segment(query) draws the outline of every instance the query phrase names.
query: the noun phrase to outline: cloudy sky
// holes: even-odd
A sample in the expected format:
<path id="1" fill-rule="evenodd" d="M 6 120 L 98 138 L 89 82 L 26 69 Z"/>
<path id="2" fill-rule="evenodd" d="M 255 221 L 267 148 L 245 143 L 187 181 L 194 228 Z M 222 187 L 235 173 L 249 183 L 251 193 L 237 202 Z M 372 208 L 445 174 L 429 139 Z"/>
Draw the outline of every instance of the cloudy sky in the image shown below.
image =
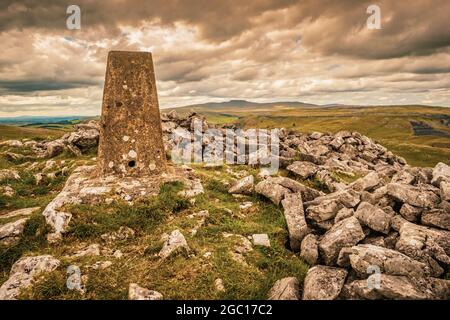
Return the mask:
<path id="1" fill-rule="evenodd" d="M 144 50 L 153 52 L 160 104 L 162 108 L 212 101 L 224 101 L 232 99 L 245 99 L 255 101 L 300 101 L 319 104 L 339 103 L 360 105 L 419 104 L 450 106 L 450 0 L 381 1 L 343 0 L 114 0 L 107 1 L 77 0 L 70 2 L 54 0 L 1 0 L 0 5 L 0 116 L 35 115 L 96 115 L 100 110 L 107 52 L 111 50 Z M 66 7 L 72 3 L 81 8 L 81 30 L 68 30 L 66 26 Z M 367 29 L 367 20 L 370 15 L 366 11 L 370 4 L 377 4 L 381 10 L 381 29 Z"/>

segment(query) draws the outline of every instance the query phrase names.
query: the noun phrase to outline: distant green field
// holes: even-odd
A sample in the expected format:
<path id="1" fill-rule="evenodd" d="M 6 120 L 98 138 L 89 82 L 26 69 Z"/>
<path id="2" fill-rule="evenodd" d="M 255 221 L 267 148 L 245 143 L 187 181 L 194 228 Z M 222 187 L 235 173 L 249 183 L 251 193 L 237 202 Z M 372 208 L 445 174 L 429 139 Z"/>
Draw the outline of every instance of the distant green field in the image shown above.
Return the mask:
<path id="1" fill-rule="evenodd" d="M 0 141 L 14 139 L 34 139 L 38 140 L 47 139 L 55 139 L 63 135 L 66 132 L 58 128 L 58 130 L 35 127 L 30 126 L 24 127 L 17 126 L 11 125 L 0 125 Z"/>
<path id="2" fill-rule="evenodd" d="M 336 132 L 340 130 L 357 131 L 374 139 L 395 153 L 405 157 L 409 164 L 416 166 L 433 166 L 438 162 L 450 163 L 450 137 L 431 135 L 415 136 L 410 121 L 421 121 L 431 126 L 438 131 L 450 134 L 450 127 L 444 125 L 442 120 L 450 120 L 450 108 L 418 106 L 349 107 L 336 107 L 330 108 L 318 107 L 314 108 L 308 107 L 292 107 L 280 105 L 271 108 L 255 107 L 233 107 L 229 106 L 210 108 L 204 106 L 175 109 L 181 113 L 192 111 L 205 114 L 209 121 L 216 123 L 235 123 L 245 127 L 266 128 L 285 127 L 304 132 L 320 131 L 325 132 Z"/>

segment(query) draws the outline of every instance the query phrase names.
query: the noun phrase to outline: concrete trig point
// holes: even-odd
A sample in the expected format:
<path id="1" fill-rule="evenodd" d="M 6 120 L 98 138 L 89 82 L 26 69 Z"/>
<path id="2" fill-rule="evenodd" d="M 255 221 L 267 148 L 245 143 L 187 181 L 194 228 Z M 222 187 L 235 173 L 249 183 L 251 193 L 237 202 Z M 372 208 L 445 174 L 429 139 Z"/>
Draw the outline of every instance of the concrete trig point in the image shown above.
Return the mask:
<path id="1" fill-rule="evenodd" d="M 156 175 L 166 170 L 165 152 L 163 142 L 159 108 L 152 57 L 151 53 L 144 52 L 111 51 L 108 56 L 103 98 L 99 147 L 99 161 L 100 171 L 103 175 L 112 174 L 124 176 Z"/>

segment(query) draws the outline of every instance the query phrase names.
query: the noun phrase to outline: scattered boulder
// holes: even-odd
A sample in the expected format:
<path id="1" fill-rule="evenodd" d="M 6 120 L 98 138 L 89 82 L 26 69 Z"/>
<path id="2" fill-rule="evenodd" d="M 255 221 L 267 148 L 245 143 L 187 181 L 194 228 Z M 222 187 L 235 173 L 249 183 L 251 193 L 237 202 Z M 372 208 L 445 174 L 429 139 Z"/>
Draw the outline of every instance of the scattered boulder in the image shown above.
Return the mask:
<path id="1" fill-rule="evenodd" d="M 8 179 L 11 180 L 18 180 L 21 178 L 17 171 L 13 170 L 5 169 L 1 169 L 0 172 L 0 182 L 1 182 Z"/>
<path id="2" fill-rule="evenodd" d="M 28 208 L 18 209 L 5 214 L 0 214 L 0 218 L 6 219 L 11 218 L 23 216 L 28 216 L 32 214 L 34 212 L 40 209 L 40 207 L 32 207 Z"/>
<path id="3" fill-rule="evenodd" d="M 225 292 L 225 288 L 223 282 L 224 281 L 220 278 L 216 278 L 218 279 L 215 279 L 214 284 L 216 291 L 221 292 Z"/>
<path id="4" fill-rule="evenodd" d="M 106 242 L 111 243 L 117 241 L 122 241 L 131 238 L 133 238 L 135 234 L 134 230 L 130 228 L 125 226 L 121 226 L 118 230 L 110 233 L 103 234 L 99 237 Z"/>
<path id="5" fill-rule="evenodd" d="M 442 201 L 449 201 L 450 203 L 450 181 L 442 181 L 440 184 L 440 196 Z"/>
<path id="6" fill-rule="evenodd" d="M 419 277 L 428 275 L 429 271 L 427 265 L 418 261 L 414 260 L 406 255 L 394 250 L 381 247 L 369 244 L 361 244 L 351 247 L 350 249 L 341 251 L 339 259 L 339 265 L 344 267 L 348 263 L 356 272 L 360 277 L 365 278 L 371 274 L 371 267 L 376 266 L 383 273 L 393 275 L 403 275 L 413 277 Z"/>
<path id="7" fill-rule="evenodd" d="M 377 172 L 371 172 L 365 176 L 364 177 L 359 179 L 352 183 L 349 187 L 357 191 L 367 191 L 373 189 L 380 184 L 381 181 L 379 176 Z"/>
<path id="8" fill-rule="evenodd" d="M 439 162 L 434 168 L 432 173 L 432 177 L 431 184 L 432 184 L 438 187 L 442 181 L 450 181 L 450 166 L 446 165 L 445 163 Z"/>
<path id="9" fill-rule="evenodd" d="M 256 246 L 260 246 L 269 247 L 271 246 L 270 241 L 270 240 L 267 234 L 253 234 L 252 236 L 253 244 Z"/>
<path id="10" fill-rule="evenodd" d="M 338 257 L 340 250 L 345 247 L 350 247 L 356 245 L 360 241 L 366 237 L 363 231 L 359 222 L 356 217 L 352 216 L 341 221 L 336 224 L 329 230 L 325 234 L 319 243 L 319 249 L 322 257 L 327 265 L 334 265 Z"/>
<path id="11" fill-rule="evenodd" d="M 0 146 L 17 147 L 18 148 L 23 147 L 23 143 L 21 141 L 17 140 L 7 140 L 0 143 Z"/>
<path id="12" fill-rule="evenodd" d="M 18 235 L 19 237 L 22 233 L 27 220 L 29 220 L 27 218 L 23 218 L 0 226 L 0 244 L 5 244 L 9 245 L 18 240 Z"/>
<path id="13" fill-rule="evenodd" d="M 318 241 L 317 236 L 313 234 L 307 234 L 303 239 L 301 243 L 300 256 L 303 260 L 304 260 L 311 266 L 313 266 L 317 264 L 319 256 Z"/>
<path id="14" fill-rule="evenodd" d="M 191 251 L 182 233 L 178 230 L 173 230 L 170 235 L 168 235 L 159 254 L 159 255 L 163 260 L 167 258 L 173 254 L 177 253 L 181 251 L 187 252 Z"/>
<path id="15" fill-rule="evenodd" d="M 342 208 L 342 209 L 338 211 L 334 219 L 334 223 L 338 223 L 338 222 L 343 220 L 354 215 L 354 210 L 351 208 Z"/>
<path id="16" fill-rule="evenodd" d="M 319 169 L 319 167 L 313 163 L 305 161 L 296 161 L 287 167 L 287 170 L 293 173 L 297 176 L 302 179 L 306 179 L 314 175 Z"/>
<path id="17" fill-rule="evenodd" d="M 260 194 L 266 197 L 271 200 L 274 204 L 278 205 L 285 196 L 285 195 L 290 193 L 289 189 L 286 188 L 274 182 L 270 179 L 268 179 L 258 183 L 255 187 L 255 189 L 256 193 Z"/>
<path id="18" fill-rule="evenodd" d="M 439 209 L 436 209 L 422 213 L 421 219 L 421 223 L 428 226 L 435 227 L 448 230 L 450 231 L 450 212 L 446 212 L 443 210 Z"/>
<path id="19" fill-rule="evenodd" d="M 300 251 L 300 245 L 303 239 L 310 231 L 306 222 L 304 214 L 301 194 L 296 193 L 294 194 L 288 194 L 282 202 L 282 205 L 284 209 L 284 214 L 286 221 L 288 229 L 290 242 L 290 246 L 293 251 Z"/>
<path id="20" fill-rule="evenodd" d="M 390 226 L 391 216 L 381 209 L 374 206 L 366 202 L 362 202 L 358 207 L 357 211 L 355 212 L 355 216 L 363 226 L 364 224 L 373 230 L 386 234 L 389 234 Z"/>
<path id="21" fill-rule="evenodd" d="M 128 294 L 129 300 L 161 300 L 163 299 L 163 295 L 157 291 L 151 290 L 141 287 L 135 283 L 130 283 L 129 288 Z"/>
<path id="22" fill-rule="evenodd" d="M 333 300 L 338 297 L 344 284 L 348 272 L 344 269 L 318 265 L 308 270 L 304 283 L 303 290 L 303 300 Z"/>
<path id="23" fill-rule="evenodd" d="M 424 188 L 396 183 L 388 183 L 387 188 L 388 194 L 396 199 L 401 202 L 410 204 L 412 206 L 423 208 L 431 208 L 435 207 L 439 204 L 440 200 L 438 196 L 434 192 L 426 190 Z"/>
<path id="24" fill-rule="evenodd" d="M 431 299 L 448 300 L 450 296 L 450 281 L 433 278 L 411 278 L 404 276 L 396 276 L 384 274 L 379 274 L 379 285 L 368 286 L 367 280 L 356 280 L 347 285 L 345 289 L 349 294 L 347 298 L 354 299 L 368 299 L 372 300 L 379 299 L 410 300 L 424 300 Z"/>
<path id="25" fill-rule="evenodd" d="M 60 265 L 60 261 L 48 255 L 42 255 L 44 256 L 25 257 L 20 259 L 14 263 L 11 269 L 9 279 L 4 282 L 0 288 L 0 300 L 15 300 L 19 294 L 21 289 L 29 287 L 40 274 L 44 272 L 50 272 L 56 269 Z"/>
<path id="26" fill-rule="evenodd" d="M 269 300 L 299 300 L 301 299 L 298 279 L 294 277 L 288 277 L 279 280 L 275 282 L 275 283 L 269 292 Z"/>
<path id="27" fill-rule="evenodd" d="M 100 245 L 98 244 L 92 244 L 87 247 L 76 252 L 72 257 L 74 258 L 78 258 L 88 256 L 99 256 L 100 254 Z"/>
<path id="28" fill-rule="evenodd" d="M 254 187 L 254 179 L 253 175 L 250 175 L 246 177 L 239 180 L 231 186 L 231 187 L 228 191 L 229 193 L 234 194 L 245 194 L 250 195 L 253 193 Z"/>
<path id="29" fill-rule="evenodd" d="M 404 203 L 401 208 L 400 211 L 401 216 L 407 220 L 411 222 L 416 222 L 419 220 L 423 209 L 418 207 L 413 206 L 407 203 Z"/>

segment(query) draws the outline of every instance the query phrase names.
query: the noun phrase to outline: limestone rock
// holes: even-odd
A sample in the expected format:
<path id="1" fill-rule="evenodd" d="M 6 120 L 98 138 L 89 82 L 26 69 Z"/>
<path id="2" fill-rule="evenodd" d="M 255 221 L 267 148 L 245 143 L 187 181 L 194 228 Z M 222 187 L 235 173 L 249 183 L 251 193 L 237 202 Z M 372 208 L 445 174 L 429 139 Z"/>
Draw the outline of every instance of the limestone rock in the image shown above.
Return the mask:
<path id="1" fill-rule="evenodd" d="M 253 234 L 252 236 L 253 244 L 256 246 L 260 246 L 269 247 L 271 246 L 270 241 L 270 240 L 267 234 Z"/>
<path id="2" fill-rule="evenodd" d="M 424 212 L 421 217 L 421 223 L 424 225 L 441 228 L 442 229 L 450 230 L 450 212 L 446 212 L 442 210 L 432 210 L 430 211 Z"/>
<path id="3" fill-rule="evenodd" d="M 274 203 L 278 205 L 285 196 L 285 195 L 290 193 L 288 189 L 268 179 L 260 182 L 255 186 L 255 189 L 256 193 L 260 194 L 266 197 L 272 201 Z"/>
<path id="4" fill-rule="evenodd" d="M 177 252 L 182 251 L 188 252 L 191 250 L 190 249 L 182 233 L 178 230 L 175 230 L 171 232 L 171 233 L 168 237 L 159 253 L 159 256 L 163 259 L 165 259 Z"/>
<path id="5" fill-rule="evenodd" d="M 41 208 L 39 207 L 32 207 L 28 208 L 18 209 L 5 214 L 0 214 L 0 218 L 6 219 L 15 217 L 24 216 L 28 216 L 39 209 Z"/>
<path id="6" fill-rule="evenodd" d="M 349 187 L 357 191 L 365 191 L 370 190 L 374 188 L 379 185 L 381 181 L 379 176 L 378 173 L 374 172 L 370 172 L 370 173 L 363 177 L 350 184 Z"/>
<path id="7" fill-rule="evenodd" d="M 306 186 L 299 182 L 289 178 L 285 177 L 274 177 L 267 180 L 280 185 L 285 188 L 294 193 L 301 193 L 303 201 L 310 201 L 316 198 L 324 195 L 324 193 L 322 192 Z"/>
<path id="8" fill-rule="evenodd" d="M 319 243 L 319 249 L 322 257 L 327 265 L 334 265 L 338 257 L 340 250 L 345 247 L 350 247 L 355 245 L 365 237 L 364 233 L 359 222 L 356 217 L 352 216 L 337 223 L 329 230 L 325 234 Z"/>
<path id="9" fill-rule="evenodd" d="M 246 177 L 239 180 L 231 186 L 231 187 L 228 191 L 229 193 L 236 194 L 245 194 L 250 195 L 253 193 L 254 187 L 254 179 L 253 175 L 250 175 Z"/>
<path id="10" fill-rule="evenodd" d="M 309 269 L 305 278 L 303 292 L 303 300 L 333 300 L 338 297 L 344 284 L 348 272 L 344 269 L 325 266 L 314 266 L 313 268 Z"/>
<path id="11" fill-rule="evenodd" d="M 365 278 L 371 274 L 369 267 L 374 266 L 378 267 L 382 273 L 393 275 L 401 275 L 413 277 L 419 277 L 429 275 L 428 265 L 415 260 L 397 251 L 369 244 L 361 244 L 352 247 L 346 254 L 348 255 L 349 262 L 353 269 L 357 272 L 359 276 Z M 340 256 L 340 261 L 345 261 L 345 258 Z"/>
<path id="12" fill-rule="evenodd" d="M 135 283 L 130 283 L 129 287 L 129 291 L 128 294 L 129 300 L 161 300 L 163 299 L 163 295 L 161 293 L 141 287 Z"/>
<path id="13" fill-rule="evenodd" d="M 379 285 L 368 286 L 367 280 L 357 280 L 352 282 L 348 285 L 346 285 L 347 289 L 350 293 L 350 297 L 354 299 L 368 299 L 372 300 L 377 299 L 414 300 L 426 300 L 433 299 L 448 300 L 450 296 L 450 281 L 433 278 L 411 278 L 404 276 L 396 276 L 384 274 L 379 274 Z"/>
<path id="14" fill-rule="evenodd" d="M 331 199 L 327 199 L 316 205 L 311 205 L 306 209 L 307 217 L 316 221 L 316 222 L 320 222 L 328 220 L 333 219 L 336 215 L 343 207 L 337 200 Z"/>
<path id="15" fill-rule="evenodd" d="M 442 181 L 440 184 L 440 196 L 442 201 L 450 201 L 450 181 Z"/>
<path id="16" fill-rule="evenodd" d="M 185 190 L 180 191 L 178 194 L 187 198 L 192 198 L 200 194 L 204 194 L 204 189 L 200 179 L 195 179 L 193 180 L 188 180 L 185 184 L 187 189 Z"/>
<path id="17" fill-rule="evenodd" d="M 299 300 L 301 299 L 298 279 L 294 277 L 288 277 L 276 281 L 275 283 L 269 292 L 269 300 Z"/>
<path id="18" fill-rule="evenodd" d="M 287 170 L 293 173 L 302 179 L 306 179 L 314 175 L 318 170 L 318 166 L 310 162 L 302 161 L 296 161 L 287 167 Z"/>
<path id="19" fill-rule="evenodd" d="M 373 230 L 386 234 L 390 231 L 390 226 L 391 216 L 383 211 L 383 210 L 372 205 L 366 202 L 364 202 L 359 205 L 357 210 L 355 213 L 355 217 L 359 220 L 361 224 L 367 226 Z"/>
<path id="20" fill-rule="evenodd" d="M 64 144 L 63 140 L 59 139 L 57 140 L 51 141 L 46 143 L 46 150 L 44 156 L 47 158 L 51 158 L 55 157 L 63 152 L 65 148 L 65 144 Z"/>
<path id="21" fill-rule="evenodd" d="M 12 197 L 15 195 L 15 191 L 11 186 L 7 185 L 5 186 L 0 186 L 0 195 L 11 198 Z"/>
<path id="22" fill-rule="evenodd" d="M 16 221 L 5 224 L 0 226 L 0 243 L 6 243 L 11 244 L 10 240 L 13 240 L 10 238 L 15 238 L 19 236 L 22 233 L 27 220 L 27 218 L 23 218 Z"/>
<path id="23" fill-rule="evenodd" d="M 21 141 L 17 140 L 8 140 L 0 142 L 0 146 L 18 147 L 17 148 L 23 147 L 23 143 Z"/>
<path id="24" fill-rule="evenodd" d="M 450 166 L 446 165 L 445 163 L 439 162 L 434 168 L 432 174 L 432 179 L 431 183 L 436 186 L 439 187 L 441 181 L 450 181 Z"/>
<path id="25" fill-rule="evenodd" d="M 133 238 L 135 234 L 134 230 L 130 228 L 125 226 L 121 226 L 118 230 L 110 233 L 103 234 L 100 236 L 102 240 L 107 241 L 105 242 L 111 243 L 115 241 L 120 241 L 125 240 L 131 238 Z"/>
<path id="26" fill-rule="evenodd" d="M 398 200 L 404 203 L 407 203 L 413 206 L 424 208 L 434 208 L 439 204 L 440 200 L 438 196 L 434 192 L 426 190 L 422 188 L 414 186 L 395 183 L 391 183 L 387 185 L 388 194 Z"/>
<path id="27" fill-rule="evenodd" d="M 37 277 L 39 275 L 43 272 L 50 272 L 56 269 L 60 265 L 60 261 L 48 255 L 42 255 L 44 256 L 25 257 L 20 259 L 14 263 L 11 269 L 9 278 L 0 288 L 0 300 L 14 300 L 19 294 L 21 289 L 29 287 Z"/>
<path id="28" fill-rule="evenodd" d="M 218 279 L 215 279 L 214 284 L 215 290 L 218 292 L 225 292 L 225 288 L 223 282 L 224 281 L 220 278 L 216 278 Z"/>
<path id="29" fill-rule="evenodd" d="M 67 142 L 82 151 L 85 151 L 97 146 L 99 139 L 99 129 L 95 128 L 85 128 L 87 129 L 82 129 L 71 133 L 67 139 Z"/>
<path id="30" fill-rule="evenodd" d="M 354 210 L 350 208 L 342 208 L 342 209 L 338 211 L 334 219 L 334 223 L 338 223 L 338 222 L 343 220 L 354 215 Z"/>
<path id="31" fill-rule="evenodd" d="M 413 206 L 407 203 L 404 203 L 401 208 L 400 211 L 401 216 L 405 218 L 407 220 L 411 222 L 416 222 L 420 219 L 420 215 L 421 215 L 423 209 L 418 207 Z"/>
<path id="32" fill-rule="evenodd" d="M 312 234 L 307 234 L 304 238 L 301 243 L 300 257 L 304 260 L 311 266 L 316 265 L 318 260 L 319 255 L 318 246 L 318 240 L 316 235 Z"/>
<path id="33" fill-rule="evenodd" d="M 305 219 L 303 208 L 303 204 L 301 194 L 296 193 L 294 194 L 288 194 L 282 202 L 282 205 L 284 209 L 284 214 L 286 221 L 288 229 L 290 242 L 290 246 L 293 251 L 299 251 L 301 242 L 306 235 L 310 232 Z"/>
<path id="34" fill-rule="evenodd" d="M 100 245 L 98 244 L 92 244 L 87 247 L 76 252 L 72 257 L 77 258 L 83 257 L 86 256 L 99 256 L 100 254 Z"/>
<path id="35" fill-rule="evenodd" d="M 14 180 L 18 180 L 21 178 L 17 171 L 13 170 L 5 169 L 1 169 L 0 172 L 0 182 L 1 182 L 7 179 Z"/>

